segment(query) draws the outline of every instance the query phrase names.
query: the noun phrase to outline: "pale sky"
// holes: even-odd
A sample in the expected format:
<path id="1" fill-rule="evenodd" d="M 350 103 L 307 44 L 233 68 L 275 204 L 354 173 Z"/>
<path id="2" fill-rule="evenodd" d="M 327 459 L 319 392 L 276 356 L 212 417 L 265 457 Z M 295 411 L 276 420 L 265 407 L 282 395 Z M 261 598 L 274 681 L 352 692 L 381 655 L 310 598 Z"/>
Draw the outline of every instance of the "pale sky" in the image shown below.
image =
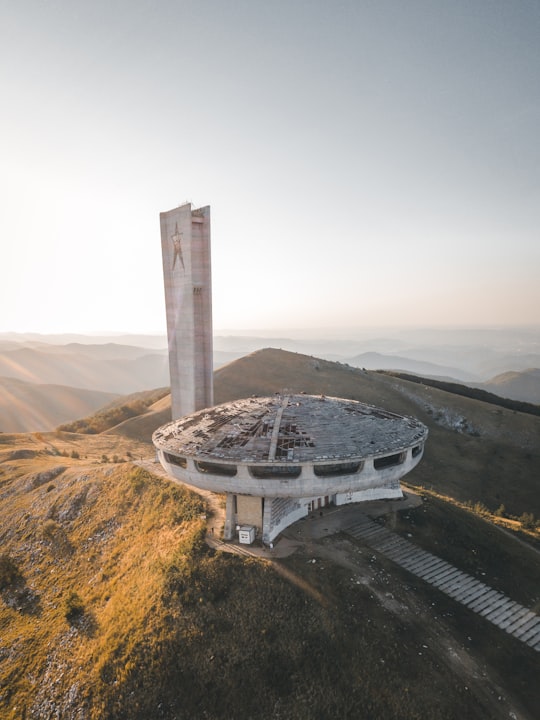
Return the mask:
<path id="1" fill-rule="evenodd" d="M 187 201 L 212 207 L 212 262 L 215 329 L 432 325 L 519 324 L 540 323 L 540 3 L 536 0 L 159 0 L 0 0 L 0 189 L 0 332 L 165 331 L 159 214 Z"/>

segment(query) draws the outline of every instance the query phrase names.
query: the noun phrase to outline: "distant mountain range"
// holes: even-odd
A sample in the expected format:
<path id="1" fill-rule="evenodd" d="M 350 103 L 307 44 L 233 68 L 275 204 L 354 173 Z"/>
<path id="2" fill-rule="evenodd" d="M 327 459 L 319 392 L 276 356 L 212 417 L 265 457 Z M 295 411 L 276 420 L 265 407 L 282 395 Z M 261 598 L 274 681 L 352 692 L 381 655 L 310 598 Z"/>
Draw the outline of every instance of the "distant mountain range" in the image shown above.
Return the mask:
<path id="1" fill-rule="evenodd" d="M 25 432 L 50 430 L 62 423 L 92 413 L 115 400 L 119 395 L 100 391 L 76 388 L 59 385 L 30 383 L 13 378 L 0 377 L 0 432 Z"/>
<path id="2" fill-rule="evenodd" d="M 114 344 L 96 345 L 69 344 L 64 346 L 50 345 L 38 348 L 20 347 L 0 352 L 0 376 L 12 377 L 29 382 L 66 385 L 85 389 L 124 394 L 165 385 L 169 382 L 168 360 L 166 351 L 151 351 L 147 349 Z"/>
<path id="3" fill-rule="evenodd" d="M 121 394 L 125 394 L 163 386 L 169 384 L 168 348 L 152 349 L 115 343 L 94 344 L 71 343 L 64 345 L 47 344 L 43 343 L 30 347 L 15 343 L 0 343 L 0 376 L 9 377 L 29 382 L 45 384 L 60 384 L 72 387 Z M 215 352 L 215 365 L 218 366 L 237 358 L 238 354 Z"/>
<path id="4" fill-rule="evenodd" d="M 498 375 L 487 382 L 474 385 L 477 387 L 487 390 L 500 396 L 532 403 L 540 404 L 540 369 L 536 368 L 532 368 L 519 372 L 508 372 Z"/>
<path id="5" fill-rule="evenodd" d="M 425 361 L 413 359 L 396 355 L 387 355 L 376 352 L 366 352 L 347 359 L 347 364 L 357 367 L 374 370 L 400 370 L 414 374 L 450 378 L 462 381 L 471 381 L 475 379 L 474 375 L 455 367 L 440 365 Z"/>
<path id="6" fill-rule="evenodd" d="M 0 430 L 7 431 L 52 429 L 61 423 L 80 418 L 106 404 L 112 397 L 167 386 L 169 382 L 167 340 L 162 336 L 129 335 L 108 337 L 18 335 L 13 333 L 0 335 L 0 387 Z M 479 335 L 478 339 L 467 334 L 456 337 L 463 344 L 437 344 L 434 337 L 421 335 L 420 339 L 431 343 L 413 345 L 407 342 L 417 337 L 402 332 L 399 336 L 355 339 L 301 337 L 297 339 L 241 335 L 217 336 L 214 340 L 214 367 L 217 371 L 226 364 L 266 347 L 272 347 L 370 370 L 394 370 L 425 377 L 457 382 L 484 389 L 510 399 L 540 404 L 540 341 L 536 335 L 505 336 L 493 346 L 487 344 L 486 338 L 495 344 L 496 336 Z"/>

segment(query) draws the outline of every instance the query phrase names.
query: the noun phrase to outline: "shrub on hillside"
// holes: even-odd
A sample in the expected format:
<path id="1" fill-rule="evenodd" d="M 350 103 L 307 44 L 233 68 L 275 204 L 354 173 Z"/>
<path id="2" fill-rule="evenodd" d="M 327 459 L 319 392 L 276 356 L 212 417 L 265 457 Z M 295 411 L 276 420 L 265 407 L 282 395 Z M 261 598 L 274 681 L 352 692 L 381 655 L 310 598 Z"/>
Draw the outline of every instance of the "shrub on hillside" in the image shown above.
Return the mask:
<path id="1" fill-rule="evenodd" d="M 535 518 L 533 513 L 529 513 L 525 512 L 520 516 L 519 520 L 523 529 L 535 531 L 537 526 L 537 522 Z"/>
<path id="2" fill-rule="evenodd" d="M 7 589 L 19 583 L 22 579 L 22 575 L 15 561 L 7 554 L 2 554 L 0 557 L 0 591 Z"/>
<path id="3" fill-rule="evenodd" d="M 69 555 L 73 552 L 73 548 L 67 534 L 61 524 L 52 519 L 46 520 L 41 529 L 41 534 L 43 538 L 48 544 L 53 554 L 57 555 L 59 554 L 63 556 Z"/>
<path id="4" fill-rule="evenodd" d="M 90 416 L 68 423 L 59 426 L 56 430 L 75 433 L 90 434 L 98 434 L 107 430 L 119 424 L 124 421 L 142 414 L 147 411 L 148 407 L 166 395 L 170 391 L 166 388 L 162 388 L 149 392 L 143 393 L 141 398 L 139 393 L 132 399 L 124 398 L 125 402 L 107 407 Z"/>
<path id="5" fill-rule="evenodd" d="M 74 622 L 84 614 L 84 603 L 78 594 L 74 591 L 70 591 L 66 597 L 64 602 L 65 616 L 70 624 Z"/>
<path id="6" fill-rule="evenodd" d="M 61 525 L 52 519 L 47 519 L 44 524 L 41 531 L 43 538 L 52 541 L 56 539 L 63 531 Z"/>

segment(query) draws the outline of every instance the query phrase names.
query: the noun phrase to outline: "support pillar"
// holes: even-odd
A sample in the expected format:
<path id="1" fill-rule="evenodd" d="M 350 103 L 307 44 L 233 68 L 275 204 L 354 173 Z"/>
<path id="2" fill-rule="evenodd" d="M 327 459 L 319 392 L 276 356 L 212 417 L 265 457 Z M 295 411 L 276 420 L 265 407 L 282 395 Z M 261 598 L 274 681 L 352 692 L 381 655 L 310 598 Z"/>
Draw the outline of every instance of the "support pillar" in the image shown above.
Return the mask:
<path id="1" fill-rule="evenodd" d="M 271 526 L 272 506 L 273 498 L 266 498 L 264 504 L 263 518 L 262 537 L 262 541 L 264 545 L 269 545 L 271 541 Z"/>
<path id="2" fill-rule="evenodd" d="M 226 510 L 225 514 L 224 535 L 224 540 L 228 541 L 233 539 L 235 531 L 235 514 L 234 509 L 235 501 L 234 503 L 235 498 L 234 494 L 230 493 L 226 493 Z"/>

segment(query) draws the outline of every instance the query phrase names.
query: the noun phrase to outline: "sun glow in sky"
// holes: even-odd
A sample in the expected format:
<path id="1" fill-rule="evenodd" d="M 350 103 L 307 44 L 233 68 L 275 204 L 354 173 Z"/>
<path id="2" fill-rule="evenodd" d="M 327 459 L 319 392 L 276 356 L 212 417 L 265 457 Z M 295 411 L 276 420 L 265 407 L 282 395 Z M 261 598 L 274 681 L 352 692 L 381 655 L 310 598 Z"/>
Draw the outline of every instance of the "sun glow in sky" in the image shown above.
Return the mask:
<path id="1" fill-rule="evenodd" d="M 535 0 L 342 0 L 338 2 L 291 0 L 181 0 L 145 1 L 22 0 L 0 8 L 0 72 L 2 92 L 0 185 L 3 201 L 0 216 L 0 331 L 165 331 L 159 214 L 187 201 L 212 207 L 214 328 L 327 327 L 385 325 L 527 324 L 540 322 L 540 142 L 540 4 Z"/>

